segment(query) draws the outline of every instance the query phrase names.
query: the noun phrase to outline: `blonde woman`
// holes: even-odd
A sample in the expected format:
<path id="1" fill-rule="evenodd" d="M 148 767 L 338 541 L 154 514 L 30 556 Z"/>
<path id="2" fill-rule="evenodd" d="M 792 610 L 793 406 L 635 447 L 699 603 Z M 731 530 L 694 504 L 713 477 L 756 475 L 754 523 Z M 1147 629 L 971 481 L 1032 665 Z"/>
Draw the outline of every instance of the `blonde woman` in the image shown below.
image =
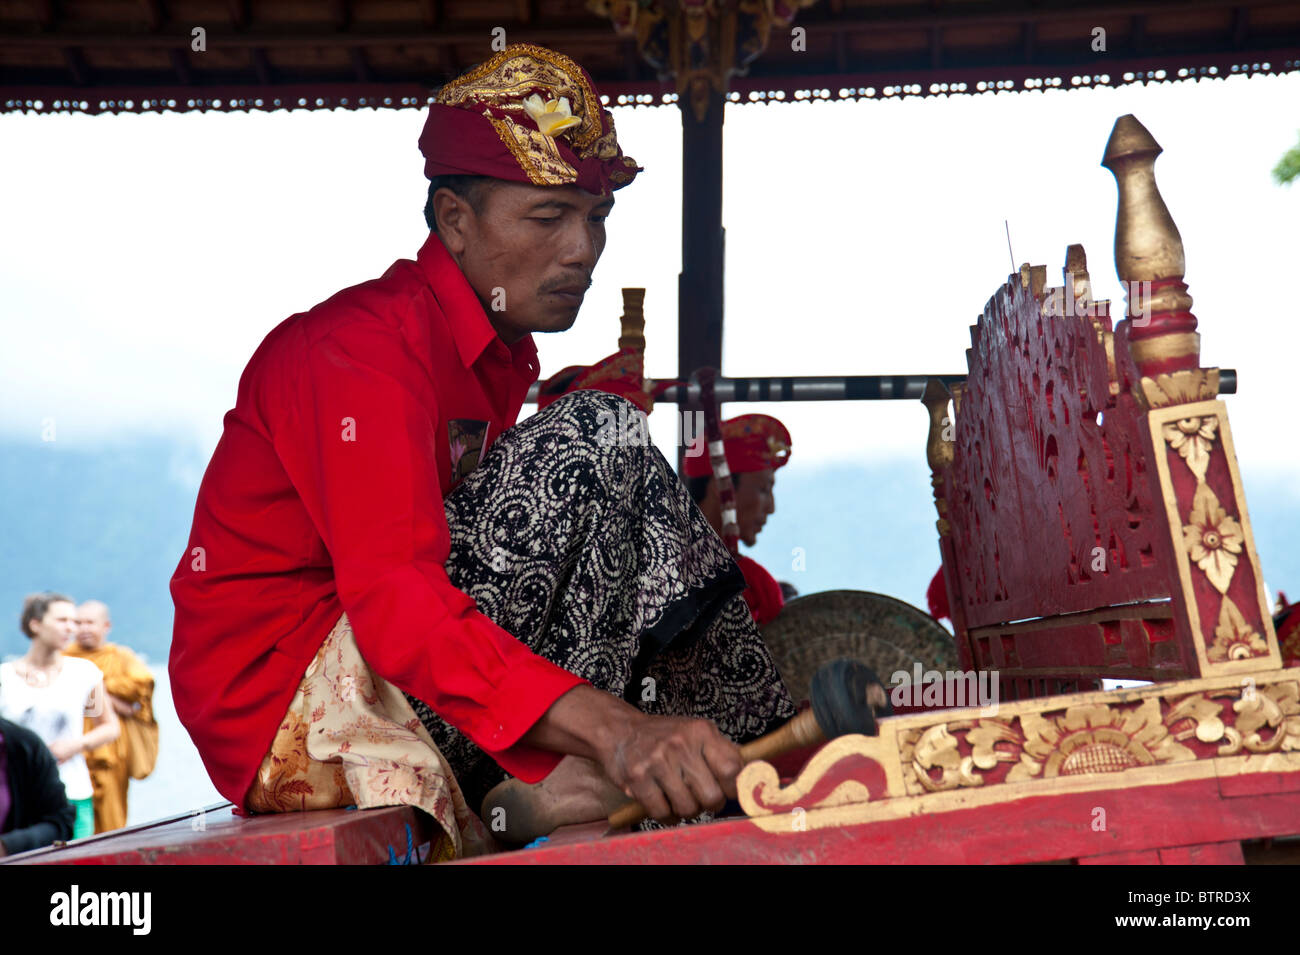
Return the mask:
<path id="1" fill-rule="evenodd" d="M 69 598 L 53 592 L 27 597 L 21 616 L 21 630 L 32 641 L 28 653 L 18 660 L 0 665 L 0 716 L 32 730 L 45 742 L 56 760 L 68 799 L 77 813 L 72 838 L 81 838 L 94 833 L 93 787 L 83 752 L 114 741 L 120 733 L 120 723 L 108 702 L 101 671 L 90 661 L 64 655 L 62 651 L 74 638 L 77 628 L 76 608 Z M 92 730 L 83 733 L 86 716 L 91 719 Z"/>

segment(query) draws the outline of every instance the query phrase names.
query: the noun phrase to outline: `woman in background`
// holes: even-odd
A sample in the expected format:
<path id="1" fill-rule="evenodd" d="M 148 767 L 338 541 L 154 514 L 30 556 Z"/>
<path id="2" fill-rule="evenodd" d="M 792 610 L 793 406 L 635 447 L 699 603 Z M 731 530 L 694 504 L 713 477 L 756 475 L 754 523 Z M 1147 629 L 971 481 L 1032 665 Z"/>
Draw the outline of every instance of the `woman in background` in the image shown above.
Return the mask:
<path id="1" fill-rule="evenodd" d="M 107 698 L 101 671 L 88 660 L 65 656 L 62 652 L 77 632 L 76 609 L 70 599 L 60 594 L 46 593 L 27 597 L 21 616 L 21 630 L 32 641 L 28 653 L 16 662 L 0 664 L 0 716 L 33 731 L 45 742 L 57 763 L 68 800 L 76 811 L 73 839 L 94 834 L 92 783 L 83 752 L 116 740 L 121 726 Z M 85 716 L 91 718 L 93 729 L 83 732 Z"/>

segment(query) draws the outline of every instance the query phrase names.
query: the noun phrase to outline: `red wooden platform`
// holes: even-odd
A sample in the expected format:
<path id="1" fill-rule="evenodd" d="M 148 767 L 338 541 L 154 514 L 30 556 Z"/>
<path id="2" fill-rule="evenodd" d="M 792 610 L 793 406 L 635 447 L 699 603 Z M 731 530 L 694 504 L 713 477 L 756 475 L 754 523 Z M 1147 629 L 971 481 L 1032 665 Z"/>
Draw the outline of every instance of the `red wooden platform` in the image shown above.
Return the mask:
<path id="1" fill-rule="evenodd" d="M 808 829 L 768 832 L 743 816 L 661 831 L 607 836 L 604 822 L 562 828 L 538 847 L 461 861 L 455 864 L 991 864 L 1045 863 L 1112 864 L 1242 864 L 1246 862 L 1300 862 L 1300 777 L 1265 773 L 1107 791 L 1038 796 L 984 807 L 866 823 L 815 828 L 815 810 L 807 814 Z M 407 860 L 409 826 L 415 849 L 429 841 L 431 821 L 413 809 L 339 810 L 240 817 L 227 804 L 8 858 L 2 864 L 80 865 L 375 864 Z M 1098 806 L 1105 809 L 1105 829 L 1094 829 Z"/>
<path id="2" fill-rule="evenodd" d="M 1246 777 L 1201 780 L 1121 790 L 1043 796 L 978 808 L 895 820 L 813 829 L 813 812 L 808 812 L 806 831 L 766 832 L 748 819 L 730 819 L 673 829 L 603 838 L 604 824 L 565 827 L 537 848 L 465 860 L 453 864 L 1009 864 L 1060 862 L 1086 864 L 1227 864 L 1294 861 L 1300 842 L 1300 781 L 1267 773 Z M 1094 830 L 1095 808 L 1106 809 L 1106 829 Z"/>
<path id="3" fill-rule="evenodd" d="M 231 803 L 223 803 L 198 811 L 75 841 L 64 846 L 41 849 L 4 859 L 2 864 L 77 865 L 146 865 L 299 864 L 330 865 L 383 864 L 390 861 L 390 847 L 400 862 L 407 858 L 409 827 L 414 848 L 429 842 L 432 820 L 407 806 L 368 810 L 334 810 L 243 817 L 234 815 Z"/>

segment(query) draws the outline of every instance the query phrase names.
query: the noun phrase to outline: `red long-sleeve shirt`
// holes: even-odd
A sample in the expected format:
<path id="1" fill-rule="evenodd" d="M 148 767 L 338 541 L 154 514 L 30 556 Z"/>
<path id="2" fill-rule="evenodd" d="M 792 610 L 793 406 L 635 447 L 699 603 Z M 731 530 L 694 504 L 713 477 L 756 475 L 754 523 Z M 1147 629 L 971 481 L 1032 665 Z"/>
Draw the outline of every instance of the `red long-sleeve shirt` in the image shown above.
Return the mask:
<path id="1" fill-rule="evenodd" d="M 451 585 L 444 568 L 450 545 L 442 500 L 454 485 L 451 421 L 458 435 L 486 431 L 482 449 L 516 420 L 529 385 L 538 378 L 537 352 L 530 335 L 509 346 L 497 336 L 472 289 L 435 234 L 431 234 L 414 261 L 398 260 L 381 278 L 350 288 L 282 323 L 267 336 L 248 364 L 199 491 L 190 541 L 170 585 L 176 610 L 170 668 L 174 703 L 220 793 L 240 806 L 309 663 L 345 610 L 363 656 L 377 674 L 430 706 L 516 776 L 531 783 L 548 774 L 561 757 L 517 742 L 557 698 L 583 681 L 539 657 L 477 610 L 473 599 Z M 458 457 L 466 442 L 456 437 Z"/>

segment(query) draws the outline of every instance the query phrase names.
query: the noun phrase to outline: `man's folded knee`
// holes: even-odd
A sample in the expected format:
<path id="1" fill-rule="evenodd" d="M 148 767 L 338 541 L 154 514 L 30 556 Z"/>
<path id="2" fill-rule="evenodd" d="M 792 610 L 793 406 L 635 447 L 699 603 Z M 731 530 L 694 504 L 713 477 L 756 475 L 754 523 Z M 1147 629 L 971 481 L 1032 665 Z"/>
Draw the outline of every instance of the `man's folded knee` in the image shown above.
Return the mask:
<path id="1" fill-rule="evenodd" d="M 635 403 L 620 395 L 595 389 L 583 389 L 561 396 L 539 414 L 550 414 L 570 422 L 582 435 L 603 447 L 647 447 L 650 443 L 647 415 Z"/>

